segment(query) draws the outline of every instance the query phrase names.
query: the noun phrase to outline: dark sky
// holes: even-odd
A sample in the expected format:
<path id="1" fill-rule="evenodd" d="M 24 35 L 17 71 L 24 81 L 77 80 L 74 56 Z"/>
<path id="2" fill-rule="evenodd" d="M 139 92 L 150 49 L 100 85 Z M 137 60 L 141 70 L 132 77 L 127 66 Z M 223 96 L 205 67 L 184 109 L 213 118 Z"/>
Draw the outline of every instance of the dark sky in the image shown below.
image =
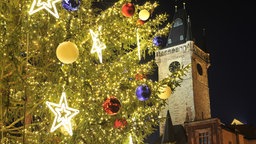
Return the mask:
<path id="1" fill-rule="evenodd" d="M 208 73 L 212 117 L 218 117 L 223 123 L 227 124 L 231 123 L 234 118 L 236 118 L 247 124 L 252 124 L 256 126 L 256 105 L 255 101 L 256 79 L 256 72 L 255 68 L 256 56 L 254 52 L 256 47 L 255 40 L 256 42 L 256 22 L 254 22 L 256 17 L 255 6 L 251 3 L 240 0 L 227 2 L 225 1 L 186 0 L 185 2 L 187 11 L 190 16 L 192 25 L 192 32 L 196 42 L 200 46 L 200 41 L 202 38 L 203 29 L 206 29 L 206 45 L 209 50 L 211 63 Z M 175 0 L 160 0 L 160 5 L 161 9 L 167 12 L 172 17 L 174 10 Z"/>

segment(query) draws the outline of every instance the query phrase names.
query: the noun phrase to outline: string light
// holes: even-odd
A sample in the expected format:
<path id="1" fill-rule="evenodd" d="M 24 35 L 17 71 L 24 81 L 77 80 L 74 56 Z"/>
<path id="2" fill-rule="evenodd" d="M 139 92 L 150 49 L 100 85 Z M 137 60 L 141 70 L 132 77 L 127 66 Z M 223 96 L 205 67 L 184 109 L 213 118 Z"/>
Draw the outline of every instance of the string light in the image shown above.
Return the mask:
<path id="1" fill-rule="evenodd" d="M 133 142 L 131 134 L 129 136 L 129 144 L 133 144 Z"/>
<path id="2" fill-rule="evenodd" d="M 140 47 L 140 43 L 139 38 L 140 40 L 138 30 L 137 28 L 136 31 L 137 42 L 138 54 L 139 60 L 141 60 Z"/>

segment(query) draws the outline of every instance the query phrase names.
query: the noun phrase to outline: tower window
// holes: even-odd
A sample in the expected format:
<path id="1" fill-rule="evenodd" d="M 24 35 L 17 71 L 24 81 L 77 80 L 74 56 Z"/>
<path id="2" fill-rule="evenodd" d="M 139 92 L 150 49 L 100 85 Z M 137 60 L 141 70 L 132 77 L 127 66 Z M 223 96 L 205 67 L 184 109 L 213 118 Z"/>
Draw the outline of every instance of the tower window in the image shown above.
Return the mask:
<path id="1" fill-rule="evenodd" d="M 194 139 L 196 139 L 196 143 L 199 144 L 211 144 L 211 129 L 209 128 L 205 128 L 207 129 L 198 129 L 195 131 L 196 135 L 195 134 L 196 138 Z"/>
<path id="2" fill-rule="evenodd" d="M 173 27 L 177 27 L 181 25 L 183 25 L 182 19 L 178 18 L 176 19 L 175 20 L 173 26 Z"/>
<path id="3" fill-rule="evenodd" d="M 207 132 L 203 132 L 205 133 L 199 133 L 199 144 L 210 144 L 210 142 L 209 133 Z"/>
<path id="4" fill-rule="evenodd" d="M 197 71 L 199 75 L 202 75 L 203 73 L 203 71 L 201 66 L 198 62 L 197 67 Z"/>
<path id="5" fill-rule="evenodd" d="M 172 43 L 172 39 L 170 39 L 172 38 L 168 39 L 168 44 L 171 44 Z"/>
<path id="6" fill-rule="evenodd" d="M 184 40 L 184 36 L 182 35 L 180 35 L 180 39 L 181 41 Z"/>

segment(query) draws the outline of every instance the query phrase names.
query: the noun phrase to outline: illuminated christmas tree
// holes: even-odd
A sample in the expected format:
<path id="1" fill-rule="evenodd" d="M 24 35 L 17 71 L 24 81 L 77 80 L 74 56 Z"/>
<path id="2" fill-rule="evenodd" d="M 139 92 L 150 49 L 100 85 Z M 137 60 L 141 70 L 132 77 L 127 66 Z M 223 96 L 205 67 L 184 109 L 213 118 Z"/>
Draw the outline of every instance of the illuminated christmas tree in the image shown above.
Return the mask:
<path id="1" fill-rule="evenodd" d="M 2 0 L 0 4 L 0 60 L 0 97 L 1 113 L 0 121 L 1 143 L 57 144 L 58 143 L 81 144 L 85 143 L 89 144 L 132 143 L 142 143 L 145 138 L 154 131 L 154 126 L 158 125 L 160 121 L 165 119 L 158 116 L 159 112 L 165 104 L 165 101 L 180 83 L 189 66 L 183 66 L 168 77 L 160 81 L 154 81 L 149 77 L 154 73 L 156 66 L 154 59 L 146 58 L 151 55 L 161 47 L 163 42 L 161 38 L 166 37 L 169 31 L 170 24 L 166 22 L 168 15 L 164 13 L 154 13 L 155 9 L 159 6 L 157 2 L 144 1 L 139 3 L 126 0 L 107 1 L 91 0 Z"/>

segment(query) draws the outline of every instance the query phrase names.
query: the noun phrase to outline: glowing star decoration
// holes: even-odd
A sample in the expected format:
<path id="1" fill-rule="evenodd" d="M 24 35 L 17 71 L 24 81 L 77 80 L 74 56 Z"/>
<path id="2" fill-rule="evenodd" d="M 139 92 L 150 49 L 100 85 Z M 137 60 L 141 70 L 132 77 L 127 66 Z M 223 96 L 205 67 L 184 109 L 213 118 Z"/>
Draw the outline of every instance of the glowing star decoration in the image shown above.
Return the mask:
<path id="1" fill-rule="evenodd" d="M 67 93 L 63 92 L 60 99 L 59 104 L 54 103 L 50 102 L 47 101 L 46 103 L 50 110 L 54 113 L 55 117 L 51 128 L 50 132 L 53 132 L 60 127 L 63 126 L 68 133 L 72 136 L 73 135 L 71 123 L 71 119 L 80 112 L 79 111 L 79 110 L 68 107 L 67 101 L 66 98 L 66 94 Z"/>
<path id="2" fill-rule="evenodd" d="M 90 29 L 90 33 L 92 37 L 93 41 L 93 45 L 91 51 L 91 53 L 93 53 L 97 52 L 99 59 L 100 63 L 102 63 L 102 49 L 105 49 L 106 47 L 106 45 L 99 40 L 98 35 L 99 34 L 97 34 Z M 99 32 L 101 29 L 101 27 L 99 27 Z"/>
<path id="3" fill-rule="evenodd" d="M 31 15 L 43 9 L 47 10 L 48 12 L 54 16 L 54 17 L 59 18 L 59 17 L 56 6 L 55 7 L 55 3 L 59 2 L 60 1 L 62 0 L 47 0 L 47 2 L 41 2 L 41 0 L 34 0 L 31 6 L 29 13 Z"/>

